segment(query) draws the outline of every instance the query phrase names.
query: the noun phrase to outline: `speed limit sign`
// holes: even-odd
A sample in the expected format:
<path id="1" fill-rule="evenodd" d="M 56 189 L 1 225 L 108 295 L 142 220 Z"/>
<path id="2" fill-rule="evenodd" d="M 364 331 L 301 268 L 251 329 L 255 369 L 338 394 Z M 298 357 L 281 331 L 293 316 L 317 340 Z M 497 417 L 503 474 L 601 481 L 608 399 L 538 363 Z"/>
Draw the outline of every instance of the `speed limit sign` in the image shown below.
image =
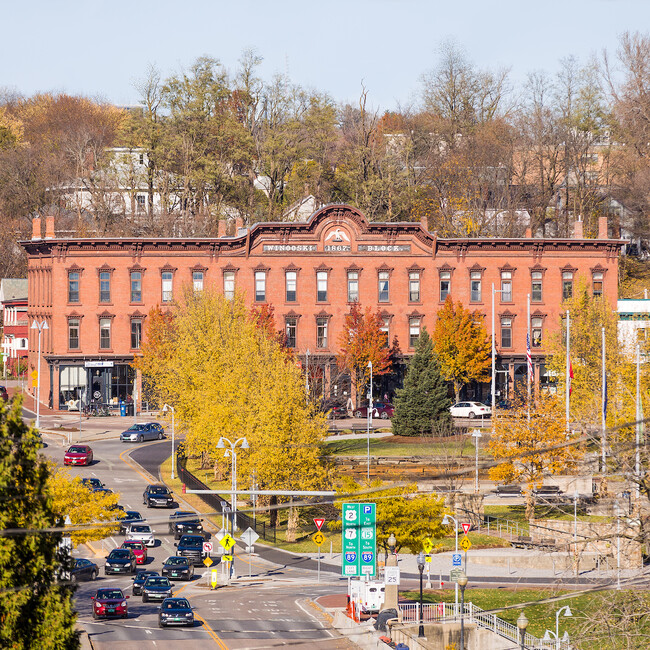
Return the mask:
<path id="1" fill-rule="evenodd" d="M 203 542 L 203 552 L 207 554 L 211 554 L 213 550 L 213 543 L 211 542 Z"/>

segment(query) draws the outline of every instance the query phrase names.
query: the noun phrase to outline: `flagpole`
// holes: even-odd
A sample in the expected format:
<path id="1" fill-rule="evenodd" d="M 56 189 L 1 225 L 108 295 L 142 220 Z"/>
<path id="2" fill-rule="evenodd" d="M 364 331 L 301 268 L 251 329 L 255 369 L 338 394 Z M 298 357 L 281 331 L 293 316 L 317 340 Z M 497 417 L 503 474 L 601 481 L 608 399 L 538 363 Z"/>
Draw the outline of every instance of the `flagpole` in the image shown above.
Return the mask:
<path id="1" fill-rule="evenodd" d="M 606 473 L 606 450 L 607 446 L 606 433 L 606 421 L 607 399 L 607 390 L 606 367 L 605 360 L 606 356 L 605 337 L 605 327 L 602 327 L 601 332 L 602 345 L 601 348 L 601 369 L 602 373 L 601 386 L 602 399 L 601 420 L 601 443 L 602 473 Z"/>
<path id="2" fill-rule="evenodd" d="M 528 423 L 530 423 L 530 414 L 532 369 L 531 346 L 530 308 L 530 294 L 527 294 L 527 413 Z"/>
<path id="3" fill-rule="evenodd" d="M 570 407 L 569 408 L 570 387 L 570 313 L 568 309 L 566 312 L 566 367 L 565 396 L 566 403 L 565 407 L 566 429 L 569 433 Z"/>

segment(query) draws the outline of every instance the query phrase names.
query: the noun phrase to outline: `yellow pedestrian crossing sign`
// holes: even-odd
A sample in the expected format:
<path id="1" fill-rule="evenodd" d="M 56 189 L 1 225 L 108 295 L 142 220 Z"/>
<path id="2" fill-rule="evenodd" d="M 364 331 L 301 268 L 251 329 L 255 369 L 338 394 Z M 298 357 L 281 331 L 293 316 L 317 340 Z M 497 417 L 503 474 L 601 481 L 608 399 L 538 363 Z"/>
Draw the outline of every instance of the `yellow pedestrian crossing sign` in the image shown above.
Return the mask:
<path id="1" fill-rule="evenodd" d="M 324 543 L 325 539 L 323 533 L 319 531 L 312 536 L 312 539 L 317 546 L 319 547 Z"/>
<path id="2" fill-rule="evenodd" d="M 468 537 L 464 536 L 461 540 L 459 544 L 459 545 L 462 550 L 466 552 L 471 548 L 472 544 Z"/>
<path id="3" fill-rule="evenodd" d="M 213 563 L 213 561 L 210 557 L 206 557 L 203 561 L 203 563 L 206 567 L 210 567 Z"/>
<path id="4" fill-rule="evenodd" d="M 425 553 L 425 554 L 429 554 L 433 548 L 433 543 L 431 539 L 427 537 L 423 542 L 423 549 Z"/>
<path id="5" fill-rule="evenodd" d="M 226 551 L 227 550 L 228 550 L 234 546 L 235 542 L 234 538 L 229 534 L 227 534 L 223 536 L 223 537 L 220 541 L 220 543 Z"/>
<path id="6" fill-rule="evenodd" d="M 224 562 L 230 562 L 233 560 L 233 556 L 231 555 L 223 555 L 222 559 L 223 559 Z"/>

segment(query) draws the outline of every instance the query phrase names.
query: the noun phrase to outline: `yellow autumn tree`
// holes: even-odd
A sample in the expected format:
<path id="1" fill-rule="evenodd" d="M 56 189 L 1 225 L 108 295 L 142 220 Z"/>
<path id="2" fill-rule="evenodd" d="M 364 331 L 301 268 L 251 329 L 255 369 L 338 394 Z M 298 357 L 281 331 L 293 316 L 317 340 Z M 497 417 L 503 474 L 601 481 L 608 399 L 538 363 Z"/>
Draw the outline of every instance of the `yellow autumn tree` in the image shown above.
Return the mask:
<path id="1" fill-rule="evenodd" d="M 478 312 L 471 312 L 465 308 L 461 302 L 454 303 L 448 295 L 444 305 L 438 313 L 436 323 L 432 333 L 434 352 L 438 359 L 443 377 L 453 383 L 456 401 L 460 401 L 460 392 L 463 386 L 472 381 L 487 380 L 487 372 L 490 366 L 490 357 L 491 349 L 490 340 Z"/>
<path id="2" fill-rule="evenodd" d="M 201 456 L 205 463 L 216 463 L 223 460 L 224 451 L 215 449 L 220 437 L 227 437 L 233 442 L 245 436 L 250 448 L 237 450 L 238 485 L 244 488 L 249 485 L 252 473 L 261 489 L 303 490 L 323 488 L 328 480 L 327 470 L 321 459 L 321 443 L 328 429 L 324 415 L 316 412 L 306 397 L 301 372 L 275 338 L 258 326 L 240 295 L 231 300 L 211 291 L 195 293 L 188 289 L 166 317 L 159 314 L 148 323 L 142 358 L 135 363 L 142 371 L 155 395 L 174 405 L 177 426 L 186 431 L 185 447 L 188 454 Z M 298 513 L 290 508 L 288 538 L 295 534 Z"/>
<path id="3" fill-rule="evenodd" d="M 494 431 L 486 450 L 499 462 L 489 470 L 490 479 L 502 483 L 523 483 L 526 508 L 526 517 L 530 520 L 534 518 L 535 498 L 534 489 L 541 486 L 545 477 L 562 473 L 575 468 L 578 461 L 584 453 L 580 435 L 573 434 L 567 438 L 563 406 L 555 395 L 545 395 L 539 398 L 528 419 L 526 406 L 519 406 L 495 418 Z"/>
<path id="4" fill-rule="evenodd" d="M 103 539 L 117 531 L 115 507 L 120 497 L 119 493 L 94 493 L 83 485 L 78 477 L 72 477 L 66 468 L 57 468 L 52 464 L 48 483 L 49 491 L 53 501 L 53 510 L 61 515 L 62 519 L 69 515 L 71 525 L 84 525 L 81 529 L 71 532 L 70 536 L 74 546 L 90 541 Z M 97 523 L 97 527 L 89 525 Z"/>

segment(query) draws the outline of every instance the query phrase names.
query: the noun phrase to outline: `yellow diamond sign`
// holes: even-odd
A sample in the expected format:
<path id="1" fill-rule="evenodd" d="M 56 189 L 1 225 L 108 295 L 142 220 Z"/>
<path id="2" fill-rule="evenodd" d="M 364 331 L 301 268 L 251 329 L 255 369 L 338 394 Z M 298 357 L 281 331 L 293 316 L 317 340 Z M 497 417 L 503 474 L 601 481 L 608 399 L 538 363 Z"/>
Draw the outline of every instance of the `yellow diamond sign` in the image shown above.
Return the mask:
<path id="1" fill-rule="evenodd" d="M 229 534 L 226 534 L 220 541 L 220 543 L 223 547 L 225 550 L 229 550 L 231 548 L 235 545 L 235 541 L 233 537 Z"/>
<path id="2" fill-rule="evenodd" d="M 471 548 L 472 544 L 468 537 L 464 536 L 461 540 L 459 544 L 459 545 L 462 550 L 466 552 Z"/>
<path id="3" fill-rule="evenodd" d="M 210 567 L 213 563 L 213 561 L 210 557 L 206 557 L 203 561 L 203 563 L 206 567 Z"/>
<path id="4" fill-rule="evenodd" d="M 312 536 L 312 539 L 317 546 L 319 547 L 324 543 L 325 539 L 324 534 L 319 531 Z"/>
<path id="5" fill-rule="evenodd" d="M 423 549 L 425 553 L 425 554 L 429 554 L 433 548 L 433 543 L 431 539 L 430 538 L 426 538 L 423 542 Z"/>

